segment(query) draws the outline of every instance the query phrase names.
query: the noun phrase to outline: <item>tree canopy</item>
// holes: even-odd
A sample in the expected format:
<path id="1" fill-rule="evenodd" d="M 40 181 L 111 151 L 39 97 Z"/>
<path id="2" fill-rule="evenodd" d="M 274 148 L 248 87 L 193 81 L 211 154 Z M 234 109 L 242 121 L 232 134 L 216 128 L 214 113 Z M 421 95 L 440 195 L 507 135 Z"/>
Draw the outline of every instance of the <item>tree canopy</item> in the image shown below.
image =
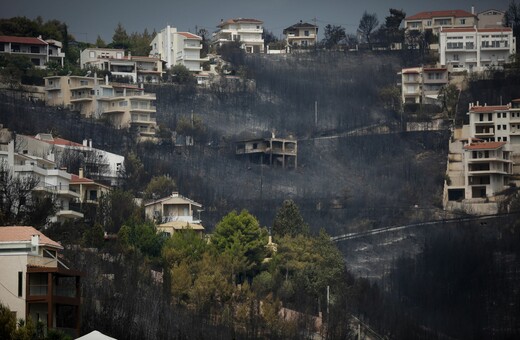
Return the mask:
<path id="1" fill-rule="evenodd" d="M 379 24 L 379 21 L 376 14 L 374 13 L 370 14 L 365 11 L 361 19 L 358 27 L 358 31 L 364 39 L 368 44 L 371 50 L 372 46 L 372 34 L 376 29 Z"/>
<path id="2" fill-rule="evenodd" d="M 328 49 L 331 49 L 337 46 L 346 36 L 345 30 L 342 26 L 336 25 L 331 25 L 329 24 L 325 26 L 324 31 L 324 37 L 323 42 L 324 46 Z"/>
<path id="3" fill-rule="evenodd" d="M 276 216 L 273 223 L 273 234 L 277 236 L 283 236 L 287 235 L 294 236 L 301 234 L 308 234 L 309 230 L 308 225 L 304 222 L 303 218 L 300 213 L 298 206 L 291 200 L 285 200 L 280 208 L 277 212 Z"/>

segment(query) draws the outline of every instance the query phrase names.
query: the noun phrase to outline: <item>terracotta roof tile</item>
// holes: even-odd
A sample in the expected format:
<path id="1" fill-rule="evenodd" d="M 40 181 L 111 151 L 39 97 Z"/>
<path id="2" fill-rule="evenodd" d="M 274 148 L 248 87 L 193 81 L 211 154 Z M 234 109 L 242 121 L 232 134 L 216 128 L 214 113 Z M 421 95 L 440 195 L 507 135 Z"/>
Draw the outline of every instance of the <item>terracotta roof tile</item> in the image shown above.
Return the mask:
<path id="1" fill-rule="evenodd" d="M 481 143 L 477 143 L 471 144 L 464 146 L 464 149 L 469 150 L 492 150 L 497 149 L 505 145 L 507 143 L 505 142 L 483 142 Z"/>
<path id="2" fill-rule="evenodd" d="M 475 17 L 477 16 L 469 12 L 462 10 L 442 10 L 440 11 L 428 11 L 420 12 L 414 15 L 405 18 L 405 20 L 414 20 L 429 19 L 443 17 Z"/>
<path id="3" fill-rule="evenodd" d="M 479 112 L 477 113 L 488 112 L 499 111 L 508 110 L 509 108 L 509 106 L 505 105 L 498 105 L 494 106 L 473 106 L 470 110 L 470 112 Z"/>
<path id="4" fill-rule="evenodd" d="M 57 242 L 52 240 L 46 236 L 42 233 L 31 226 L 9 226 L 7 227 L 0 227 L 0 243 L 19 242 L 30 242 L 33 235 L 39 235 L 40 239 L 39 246 L 49 246 L 54 248 L 63 249 L 63 247 Z"/>
<path id="5" fill-rule="evenodd" d="M 177 33 L 189 39 L 194 39 L 201 40 L 203 39 L 199 36 L 188 32 L 179 32 Z"/>
<path id="6" fill-rule="evenodd" d="M 39 38 L 31 37 L 26 37 L 6 36 L 0 36 L 0 42 L 7 43 L 18 43 L 22 44 L 41 45 L 48 45 L 48 43 L 43 40 Z"/>

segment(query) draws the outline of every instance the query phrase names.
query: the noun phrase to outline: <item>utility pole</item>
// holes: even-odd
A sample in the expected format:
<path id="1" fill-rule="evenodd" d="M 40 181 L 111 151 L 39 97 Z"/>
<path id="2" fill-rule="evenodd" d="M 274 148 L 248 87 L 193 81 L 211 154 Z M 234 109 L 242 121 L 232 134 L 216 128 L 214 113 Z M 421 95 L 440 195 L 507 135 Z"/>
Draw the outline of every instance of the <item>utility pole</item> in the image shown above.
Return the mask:
<path id="1" fill-rule="evenodd" d="M 318 120 L 318 103 L 316 99 L 315 104 L 315 125 L 317 128 Z"/>

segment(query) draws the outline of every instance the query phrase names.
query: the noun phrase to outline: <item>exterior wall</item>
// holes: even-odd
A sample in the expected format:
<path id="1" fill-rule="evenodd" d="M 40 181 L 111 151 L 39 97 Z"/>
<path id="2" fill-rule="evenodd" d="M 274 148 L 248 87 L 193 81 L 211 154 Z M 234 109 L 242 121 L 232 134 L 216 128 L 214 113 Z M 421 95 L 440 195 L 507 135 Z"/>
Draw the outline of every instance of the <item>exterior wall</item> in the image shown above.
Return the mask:
<path id="1" fill-rule="evenodd" d="M 78 111 L 82 116 L 87 117 L 101 118 L 103 116 L 107 117 L 114 127 L 121 129 L 136 125 L 140 135 L 150 137 L 155 136 L 156 122 L 155 114 L 156 110 L 154 103 L 156 99 L 155 94 L 146 94 L 142 89 L 134 87 L 118 87 L 100 83 L 100 78 L 64 76 L 66 77 L 47 77 L 45 91 L 48 105 L 69 107 L 72 111 Z"/>
<path id="2" fill-rule="evenodd" d="M 241 48 L 245 50 L 248 53 L 263 53 L 264 41 L 262 37 L 263 31 L 263 27 L 261 22 L 256 22 L 252 23 L 240 21 L 242 19 L 236 19 L 231 23 L 223 23 L 218 26 L 220 30 L 216 32 L 213 38 L 213 43 L 219 45 L 219 46 L 226 42 L 239 41 L 241 44 Z"/>
<path id="3" fill-rule="evenodd" d="M 15 254 L 0 254 L 0 268 L 2 268 L 2 275 L 0 275 L 0 301 L 4 304 L 8 306 L 10 310 L 16 313 L 16 319 L 25 318 L 26 310 L 25 300 L 26 296 L 26 279 L 27 255 Z M 22 272 L 22 292 L 21 296 L 18 295 L 18 272 Z"/>
<path id="4" fill-rule="evenodd" d="M 7 54 L 25 56 L 29 58 L 37 68 L 44 69 L 46 68 L 46 65 L 49 61 L 49 44 L 39 38 L 37 39 L 41 41 L 37 44 L 27 43 L 5 42 L 0 42 L 0 54 Z"/>
<path id="5" fill-rule="evenodd" d="M 492 9 L 490 10 L 489 10 L 478 13 L 478 28 L 490 28 L 501 27 L 503 26 L 504 12 Z"/>
<path id="6" fill-rule="evenodd" d="M 80 65 L 83 70 L 88 64 L 97 62 L 100 59 L 122 59 L 125 55 L 124 50 L 120 49 L 116 49 L 90 48 L 81 51 L 80 58 Z"/>
<path id="7" fill-rule="evenodd" d="M 425 103 L 434 103 L 441 87 L 449 82 L 448 73 L 447 69 L 439 68 L 427 68 L 418 67 L 403 69 L 401 72 L 402 102 L 405 103 L 421 103 L 422 100 Z"/>
<path id="8" fill-rule="evenodd" d="M 477 24 L 477 20 L 474 16 L 468 15 L 470 16 L 459 17 L 449 16 L 435 17 L 420 19 L 414 19 L 404 20 L 404 25 L 405 29 L 410 30 L 416 30 L 422 32 L 426 30 L 431 30 L 435 34 L 439 34 L 442 27 L 472 27 Z"/>
<path id="9" fill-rule="evenodd" d="M 510 56 L 516 53 L 515 45 L 516 41 L 512 34 L 512 30 L 507 28 L 502 29 L 482 29 L 480 30 L 472 29 L 465 31 L 450 30 L 442 31 L 440 35 L 440 64 L 454 70 L 481 71 L 489 67 L 500 67 L 508 60 Z"/>

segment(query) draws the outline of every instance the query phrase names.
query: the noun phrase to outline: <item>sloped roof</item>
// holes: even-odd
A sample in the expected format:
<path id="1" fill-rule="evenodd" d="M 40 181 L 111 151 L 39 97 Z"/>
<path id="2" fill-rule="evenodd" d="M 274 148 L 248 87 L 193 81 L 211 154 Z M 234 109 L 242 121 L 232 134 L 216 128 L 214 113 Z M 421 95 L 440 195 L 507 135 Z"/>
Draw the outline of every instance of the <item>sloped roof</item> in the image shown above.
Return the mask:
<path id="1" fill-rule="evenodd" d="M 464 146 L 464 149 L 469 150 L 494 150 L 499 148 L 505 145 L 507 143 L 505 142 L 480 142 L 482 143 L 477 143 L 471 144 Z"/>
<path id="2" fill-rule="evenodd" d="M 199 36 L 188 32 L 176 32 L 179 34 L 189 39 L 192 39 L 201 40 L 203 39 Z"/>
<path id="3" fill-rule="evenodd" d="M 153 205 L 158 203 L 162 203 L 167 201 L 171 201 L 168 203 L 175 204 L 184 204 L 189 203 L 198 207 L 202 207 L 202 205 L 201 204 L 196 202 L 177 193 L 173 193 L 172 195 L 153 201 L 145 204 L 145 207 Z"/>
<path id="4" fill-rule="evenodd" d="M 292 25 L 288 27 L 283 30 L 283 34 L 285 34 L 286 31 L 288 31 L 299 28 L 318 28 L 318 26 L 305 22 L 299 22 L 299 23 Z"/>
<path id="5" fill-rule="evenodd" d="M 76 339 L 77 340 L 118 340 L 102 333 L 96 330 L 93 331 Z"/>
<path id="6" fill-rule="evenodd" d="M 55 241 L 52 240 L 46 236 L 42 233 L 31 226 L 9 226 L 7 227 L 0 227 L 0 243 L 21 242 L 31 242 L 31 237 L 34 235 L 39 235 L 39 246 L 47 246 L 59 249 L 64 249 L 61 245 Z"/>
<path id="7" fill-rule="evenodd" d="M 6 36 L 0 36 L 0 42 L 5 43 L 18 43 L 22 44 L 41 45 L 48 45 L 48 43 L 43 40 L 39 38 L 31 37 L 26 37 Z"/>
<path id="8" fill-rule="evenodd" d="M 488 112 L 499 111 L 508 110 L 509 108 L 509 106 L 505 105 L 497 105 L 495 106 L 474 106 L 468 111 L 473 112 L 479 112 L 477 113 L 484 112 Z"/>
<path id="9" fill-rule="evenodd" d="M 158 228 L 159 230 L 164 229 L 184 230 L 186 229 L 201 230 L 205 230 L 205 229 L 201 224 L 195 223 L 191 223 L 183 221 L 171 221 L 159 225 Z"/>
<path id="10" fill-rule="evenodd" d="M 227 25 L 237 23 L 257 23 L 261 24 L 264 22 L 262 21 L 257 19 L 247 18 L 235 18 L 233 19 L 229 19 L 222 22 L 218 25 L 217 26 L 217 27 L 221 27 Z"/>
<path id="11" fill-rule="evenodd" d="M 442 17 L 473 17 L 477 16 L 469 12 L 462 10 L 442 10 L 440 11 L 428 11 L 420 12 L 414 15 L 405 18 L 405 20 L 415 20 L 430 19 Z"/>

